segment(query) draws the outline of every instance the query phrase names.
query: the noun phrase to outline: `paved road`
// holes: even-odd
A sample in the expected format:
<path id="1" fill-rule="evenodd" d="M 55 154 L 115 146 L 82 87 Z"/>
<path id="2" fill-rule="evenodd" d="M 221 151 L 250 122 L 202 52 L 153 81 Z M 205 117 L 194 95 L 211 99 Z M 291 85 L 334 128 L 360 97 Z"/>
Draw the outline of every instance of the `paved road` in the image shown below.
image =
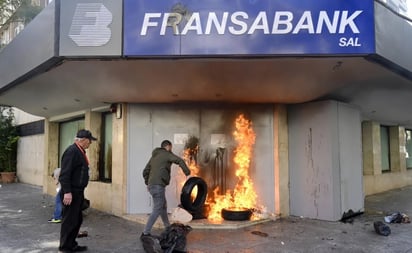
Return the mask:
<path id="1" fill-rule="evenodd" d="M 412 224 L 389 224 L 392 232 L 388 237 L 377 235 L 373 228 L 373 221 L 382 220 L 385 215 L 397 211 L 412 215 L 412 187 L 408 187 L 368 197 L 365 204 L 366 209 L 365 214 L 355 217 L 352 223 L 328 222 L 295 217 L 285 218 L 239 229 L 230 230 L 194 229 L 188 236 L 187 252 L 196 253 L 204 252 L 217 253 L 264 253 L 269 252 L 278 253 L 321 253 L 325 252 L 348 253 L 412 253 Z M 42 194 L 41 188 L 25 184 L 3 184 L 0 190 L 0 253 L 24 253 L 57 252 L 60 225 L 46 223 L 53 211 L 53 197 Z M 115 252 L 124 253 L 144 251 L 138 238 L 143 229 L 143 225 L 95 210 L 90 208 L 81 229 L 88 230 L 89 237 L 78 239 L 80 245 L 87 245 L 90 252 Z"/>

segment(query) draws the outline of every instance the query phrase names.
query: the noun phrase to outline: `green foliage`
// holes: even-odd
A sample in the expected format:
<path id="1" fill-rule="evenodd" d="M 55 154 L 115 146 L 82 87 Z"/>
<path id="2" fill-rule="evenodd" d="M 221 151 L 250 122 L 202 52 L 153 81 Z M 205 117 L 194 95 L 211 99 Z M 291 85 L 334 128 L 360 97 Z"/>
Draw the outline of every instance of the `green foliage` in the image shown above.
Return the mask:
<path id="1" fill-rule="evenodd" d="M 17 128 L 14 123 L 14 112 L 12 107 L 0 106 L 0 171 L 9 172 L 16 172 L 17 150 L 17 144 L 19 138 Z"/>
<path id="2" fill-rule="evenodd" d="M 19 0 L 22 2 L 21 3 L 18 9 L 17 9 L 15 13 L 15 17 L 16 21 L 20 21 L 24 23 L 26 25 L 33 19 L 37 16 L 36 15 L 43 9 L 39 6 L 33 6 L 30 0 Z"/>
<path id="3" fill-rule="evenodd" d="M 0 28 L 7 23 L 12 22 L 22 22 L 26 25 L 43 9 L 39 6 L 32 5 L 31 0 L 0 0 Z"/>
<path id="4" fill-rule="evenodd" d="M 23 0 L 0 0 L 0 28 L 9 20 L 15 11 L 20 5 L 22 1 Z"/>

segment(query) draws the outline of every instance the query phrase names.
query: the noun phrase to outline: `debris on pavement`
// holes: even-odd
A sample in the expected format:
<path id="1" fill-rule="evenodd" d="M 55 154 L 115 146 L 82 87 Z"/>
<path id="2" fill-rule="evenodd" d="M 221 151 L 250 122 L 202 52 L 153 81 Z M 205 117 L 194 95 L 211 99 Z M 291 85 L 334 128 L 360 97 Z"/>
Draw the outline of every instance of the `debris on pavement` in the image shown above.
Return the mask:
<path id="1" fill-rule="evenodd" d="M 384 217 L 385 222 L 388 223 L 410 223 L 410 219 L 406 214 L 398 212 L 396 212 Z"/>
<path id="2" fill-rule="evenodd" d="M 189 232 L 192 231 L 192 227 L 179 223 L 174 223 L 167 227 L 166 229 L 161 235 L 160 244 L 165 253 L 180 252 L 186 252 L 186 245 L 187 241 L 186 237 Z"/>
<path id="3" fill-rule="evenodd" d="M 78 236 L 77 234 L 77 238 L 81 238 L 89 236 L 88 235 L 88 231 L 79 231 Z"/>
<path id="4" fill-rule="evenodd" d="M 186 252 L 186 245 L 187 241 L 186 236 L 192 229 L 190 226 L 179 223 L 173 223 L 159 236 L 147 234 L 147 235 L 142 234 L 140 238 L 143 247 L 146 253 L 163 253 L 182 252 Z"/>
<path id="5" fill-rule="evenodd" d="M 391 230 L 389 226 L 380 221 L 375 221 L 374 224 L 374 228 L 376 233 L 380 235 L 387 236 L 391 233 Z"/>
<path id="6" fill-rule="evenodd" d="M 178 207 L 176 208 L 174 208 L 171 215 L 171 220 L 178 223 L 186 224 L 192 221 L 193 217 L 189 212 L 182 208 Z"/>
<path id="7" fill-rule="evenodd" d="M 160 244 L 160 240 L 158 237 L 149 235 L 142 235 L 140 239 L 142 243 L 144 249 L 146 253 L 163 253 L 163 251 L 161 248 Z"/>
<path id="8" fill-rule="evenodd" d="M 411 223 L 411 221 L 409 217 L 405 214 L 402 214 L 402 223 Z"/>
<path id="9" fill-rule="evenodd" d="M 349 211 L 343 213 L 342 218 L 340 220 L 341 222 L 346 223 L 353 223 L 354 219 L 353 218 L 359 215 L 363 214 L 364 213 L 360 211 L 356 212 L 355 212 L 351 209 L 347 210 Z"/>
<path id="10" fill-rule="evenodd" d="M 263 237 L 267 237 L 268 235 L 269 234 L 259 231 L 252 231 L 251 233 L 255 235 L 262 236 Z"/>

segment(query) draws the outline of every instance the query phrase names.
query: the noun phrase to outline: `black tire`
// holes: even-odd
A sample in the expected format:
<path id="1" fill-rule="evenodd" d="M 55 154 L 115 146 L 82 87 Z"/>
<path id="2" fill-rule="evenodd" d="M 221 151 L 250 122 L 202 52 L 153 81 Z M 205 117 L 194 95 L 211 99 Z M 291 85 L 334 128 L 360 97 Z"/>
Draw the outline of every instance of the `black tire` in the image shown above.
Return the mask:
<path id="1" fill-rule="evenodd" d="M 252 213 L 251 209 L 243 208 L 245 209 L 237 210 L 232 210 L 223 208 L 221 212 L 221 215 L 223 219 L 227 220 L 236 221 L 240 221 L 249 220 L 252 214 Z"/>
<path id="2" fill-rule="evenodd" d="M 205 181 L 201 178 L 197 177 L 190 177 L 185 183 L 182 189 L 181 194 L 181 204 L 183 208 L 190 212 L 196 212 L 201 210 L 202 209 L 206 199 L 207 193 L 207 185 Z M 196 185 L 197 187 L 197 195 L 193 202 L 191 196 L 193 189 Z"/>

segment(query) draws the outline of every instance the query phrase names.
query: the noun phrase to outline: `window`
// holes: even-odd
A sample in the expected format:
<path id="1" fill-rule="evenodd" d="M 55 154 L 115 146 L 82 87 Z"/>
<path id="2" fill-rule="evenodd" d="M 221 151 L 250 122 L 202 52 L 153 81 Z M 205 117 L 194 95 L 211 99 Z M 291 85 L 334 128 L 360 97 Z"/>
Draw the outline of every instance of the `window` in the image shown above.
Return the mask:
<path id="1" fill-rule="evenodd" d="M 382 172 L 389 172 L 390 170 L 390 151 L 389 132 L 389 127 L 387 126 L 382 126 L 380 127 L 381 145 L 381 160 Z"/>
<path id="2" fill-rule="evenodd" d="M 101 136 L 95 136 L 99 138 L 100 146 L 100 151 L 98 155 L 99 160 L 98 165 L 98 171 L 94 174 L 99 176 L 93 179 L 105 182 L 111 182 L 112 176 L 112 130 L 113 114 L 109 112 L 101 113 L 102 121 L 101 132 Z M 69 145 L 74 144 L 74 139 L 78 130 L 85 128 L 85 118 L 78 118 L 70 121 L 59 123 L 59 167 L 63 153 Z"/>
<path id="3" fill-rule="evenodd" d="M 99 176 L 99 180 L 106 182 L 111 182 L 112 176 L 112 120 L 113 114 L 109 112 L 102 114 L 102 127 L 101 148 L 102 152 L 100 152 L 101 156 L 100 157 Z"/>
<path id="4" fill-rule="evenodd" d="M 412 130 L 407 129 L 406 131 L 405 129 L 405 138 L 406 138 L 405 142 L 406 164 L 406 168 L 408 169 L 412 169 Z"/>
<path id="5" fill-rule="evenodd" d="M 59 128 L 59 161 L 58 163 L 60 167 L 61 163 L 61 159 L 64 151 L 65 151 L 67 147 L 74 143 L 74 139 L 78 130 L 83 129 L 84 129 L 85 124 L 84 122 L 84 118 L 79 118 L 81 119 L 77 119 L 65 122 L 60 123 Z"/>

